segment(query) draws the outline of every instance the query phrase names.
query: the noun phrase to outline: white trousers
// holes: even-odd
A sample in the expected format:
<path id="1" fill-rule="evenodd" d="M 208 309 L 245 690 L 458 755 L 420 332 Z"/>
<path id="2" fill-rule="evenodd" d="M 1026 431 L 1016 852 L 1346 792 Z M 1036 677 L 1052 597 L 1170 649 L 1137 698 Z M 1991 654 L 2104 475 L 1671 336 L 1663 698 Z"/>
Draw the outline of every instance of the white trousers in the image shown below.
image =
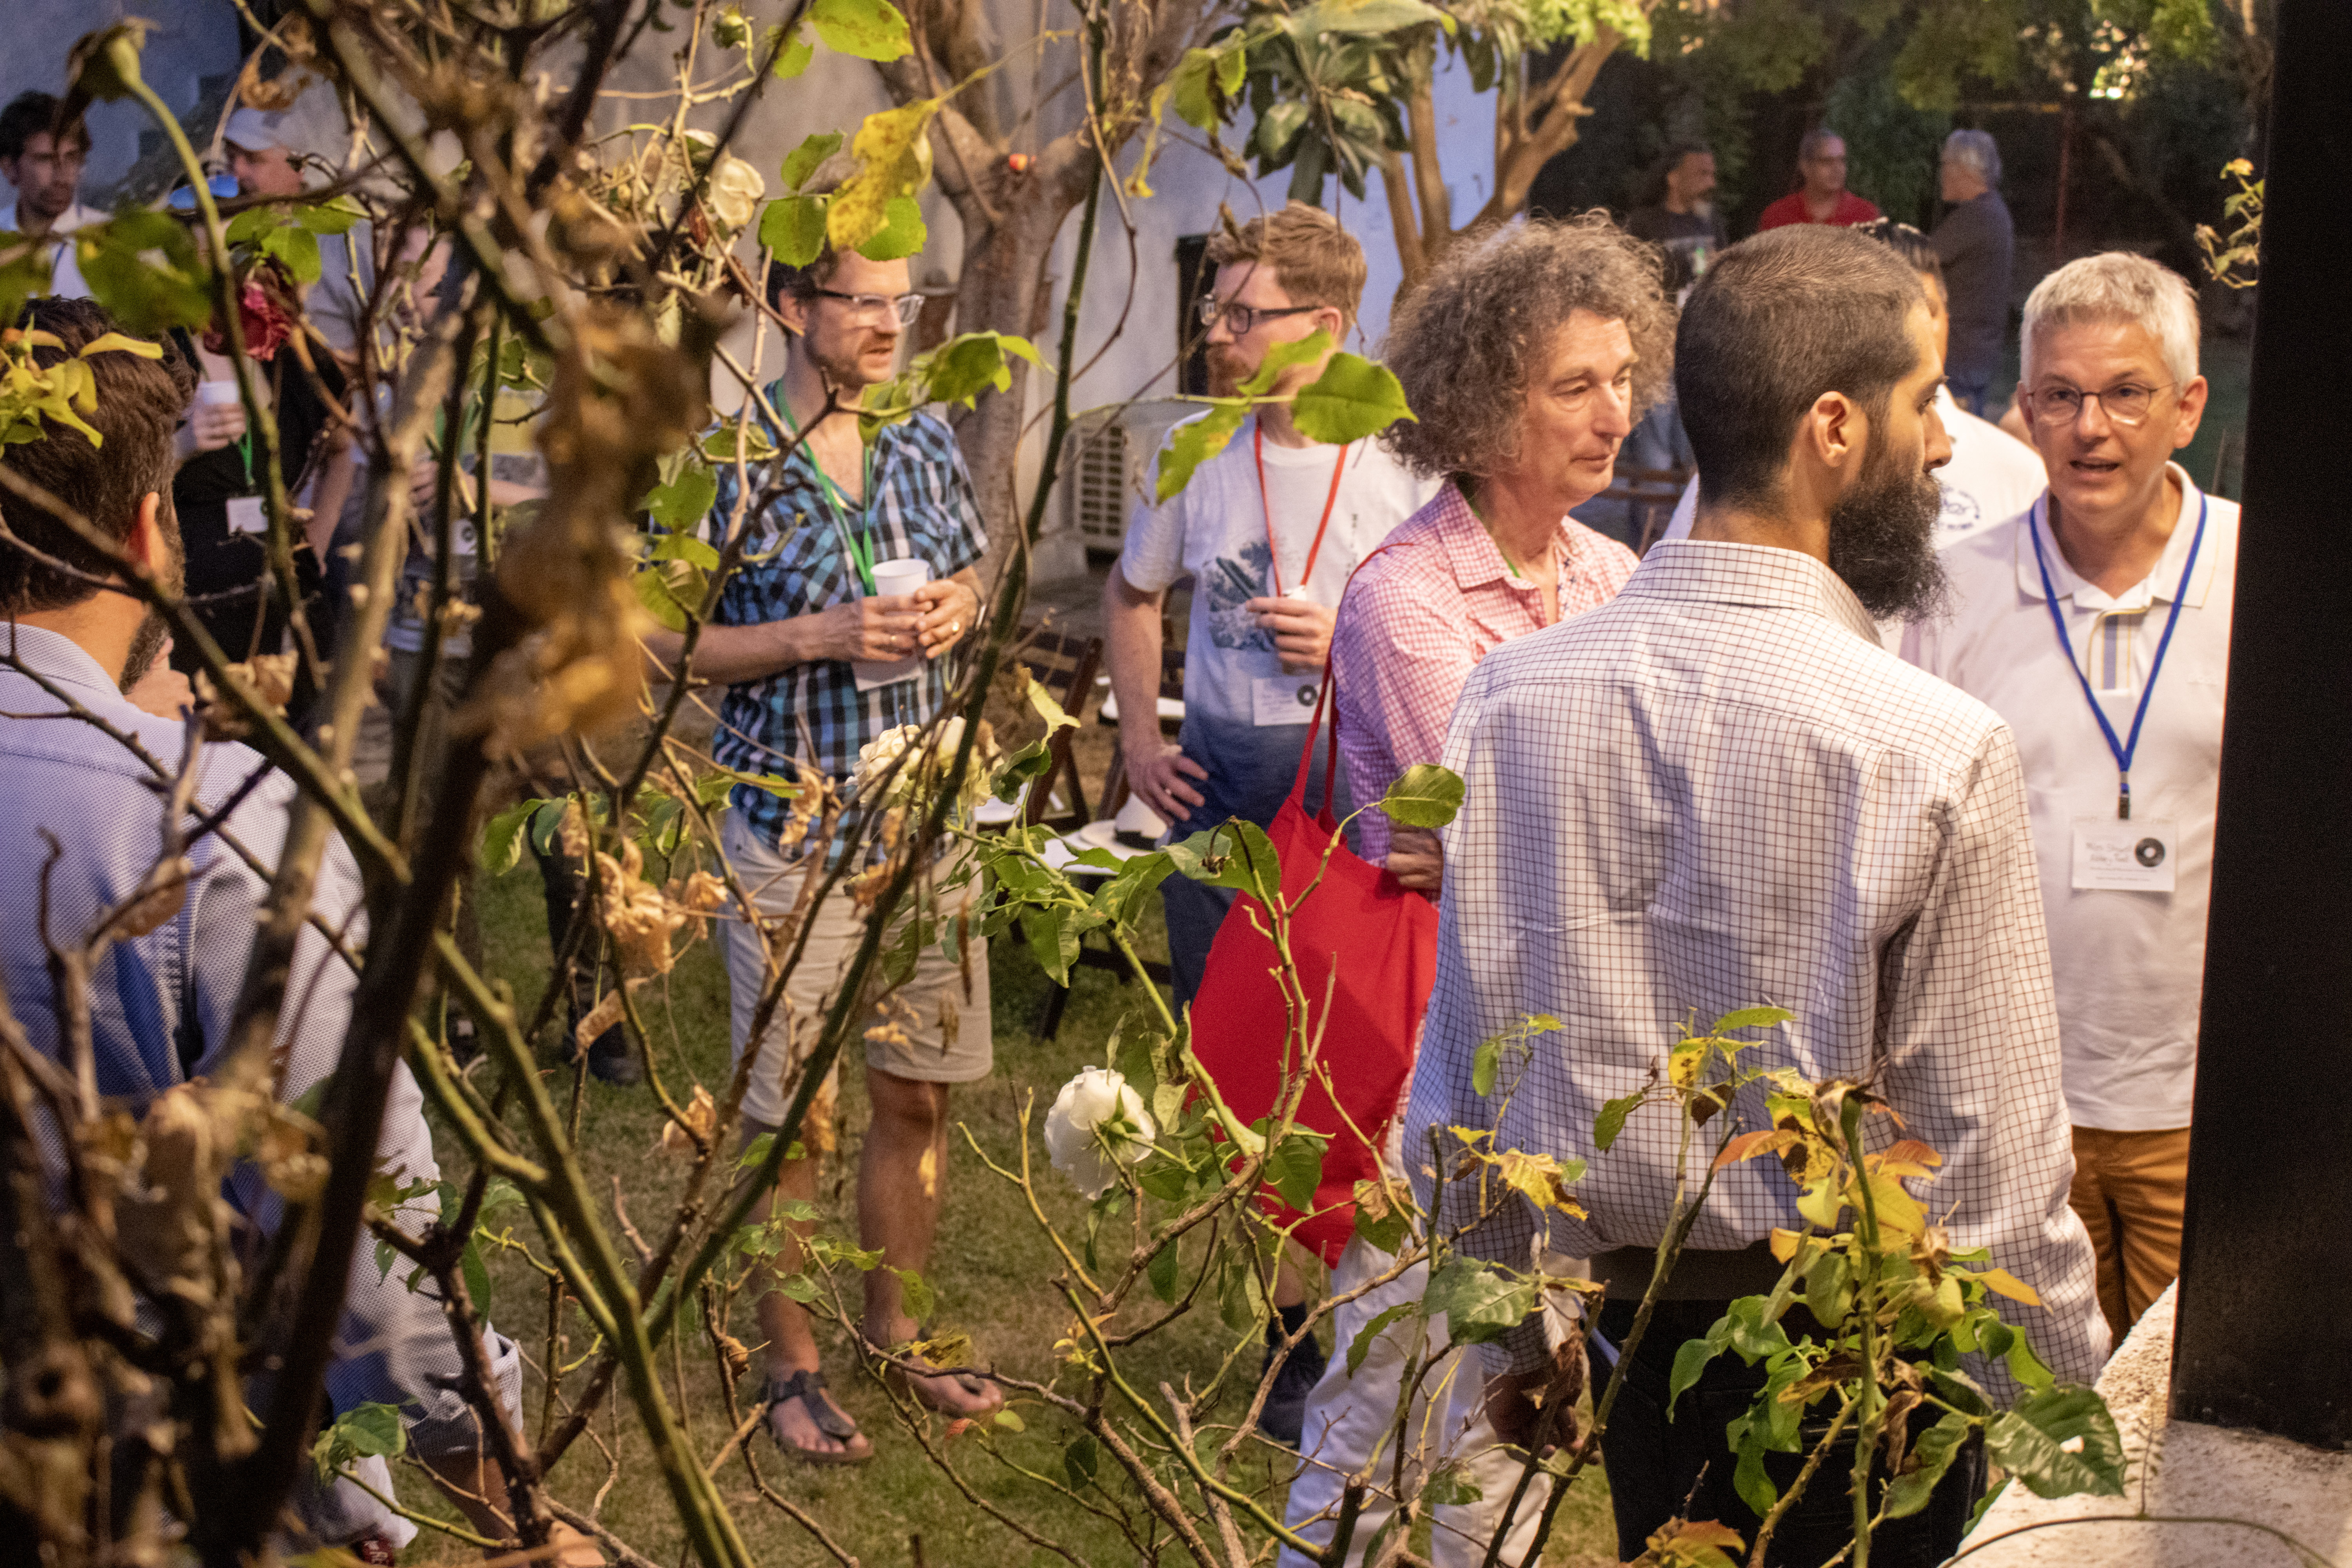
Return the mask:
<path id="1" fill-rule="evenodd" d="M 1285 1523 L 1309 1541 L 1328 1546 L 1348 1475 L 1374 1461 L 1372 1477 L 1349 1542 L 1348 1563 L 1360 1565 L 1373 1538 L 1398 1510 L 1391 1495 L 1398 1449 L 1390 1440 L 1418 1324 L 1409 1319 L 1391 1323 L 1375 1338 L 1353 1377 L 1347 1371 L 1347 1355 L 1363 1329 L 1389 1307 L 1420 1300 L 1429 1280 L 1425 1264 L 1417 1264 L 1394 1279 L 1337 1309 L 1328 1369 L 1308 1397 L 1301 1441 L 1306 1468 L 1290 1489 Z M 1477 1568 L 1525 1464 L 1499 1445 L 1485 1415 L 1480 1360 L 1473 1351 L 1446 1353 L 1422 1381 L 1403 1433 L 1403 1488 L 1410 1496 L 1432 1472 L 1454 1461 L 1483 1493 L 1478 1501 L 1433 1508 L 1431 1559 L 1437 1568 Z M 1331 1276 L 1330 1291 L 1343 1294 L 1394 1268 L 1394 1256 L 1372 1247 L 1360 1237 L 1352 1238 Z M 1521 1500 L 1500 1560 L 1515 1568 L 1529 1550 L 1549 1493 L 1549 1479 L 1538 1476 Z M 1448 1337 L 1444 1317 L 1429 1320 L 1423 1342 L 1423 1357 L 1443 1350 Z M 1286 1547 L 1278 1568 L 1314 1568 L 1309 1559 Z"/>

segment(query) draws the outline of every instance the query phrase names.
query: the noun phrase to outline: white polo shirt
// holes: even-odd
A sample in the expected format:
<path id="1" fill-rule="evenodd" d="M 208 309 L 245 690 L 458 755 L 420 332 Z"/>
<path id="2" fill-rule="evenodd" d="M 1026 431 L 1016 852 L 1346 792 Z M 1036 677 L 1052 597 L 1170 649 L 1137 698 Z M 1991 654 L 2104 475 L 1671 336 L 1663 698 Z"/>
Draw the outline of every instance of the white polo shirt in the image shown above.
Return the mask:
<path id="1" fill-rule="evenodd" d="M 2046 472 L 2038 452 L 1995 425 L 1958 407 L 1947 387 L 1938 386 L 1935 405 L 1952 444 L 1952 458 L 1935 473 L 1943 498 L 1936 541 L 1939 549 L 2020 514 L 2046 489 Z M 1663 538 L 1687 538 L 1695 522 L 1697 485 L 1696 476 L 1685 487 Z"/>
<path id="2" fill-rule="evenodd" d="M 2240 507 L 2203 495 L 2177 464 L 2167 469 L 2182 494 L 2181 510 L 2163 555 L 2144 581 L 2113 596 L 2077 577 L 2048 531 L 2046 499 L 2012 521 L 1979 532 L 1941 552 L 1954 589 L 1951 615 L 1906 628 L 1902 657 L 1992 706 L 2014 731 L 2028 785 L 2061 1026 L 2065 1097 L 2075 1125 L 2120 1132 L 2178 1129 L 2190 1122 Z M 2118 766 L 2068 659 L 2087 677 L 2119 741 L 2126 741 L 2176 595 L 2183 604 L 2132 759 L 2132 822 L 2171 825 L 2172 892 L 2076 888 L 2075 823 L 2112 826 L 2117 817 Z M 2037 535 L 2066 626 L 2070 650 L 2060 652 L 2032 543 Z M 2181 590 L 2202 505 L 2206 535 Z"/>
<path id="3" fill-rule="evenodd" d="M 78 203 L 70 205 L 49 229 L 54 238 L 49 246 L 51 274 L 47 296 L 60 298 L 89 298 L 91 292 L 79 268 L 76 247 L 65 237 L 84 226 L 105 220 L 107 213 Z M 0 231 L 16 232 L 18 226 L 16 203 L 12 201 L 0 208 Z"/>

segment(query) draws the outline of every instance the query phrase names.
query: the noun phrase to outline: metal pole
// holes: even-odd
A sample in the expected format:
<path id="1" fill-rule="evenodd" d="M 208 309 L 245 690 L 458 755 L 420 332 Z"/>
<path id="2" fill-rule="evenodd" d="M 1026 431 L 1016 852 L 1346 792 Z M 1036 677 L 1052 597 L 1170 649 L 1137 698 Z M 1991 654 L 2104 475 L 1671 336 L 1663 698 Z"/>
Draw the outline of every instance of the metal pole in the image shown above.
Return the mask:
<path id="1" fill-rule="evenodd" d="M 2352 247 L 2352 206 L 2343 200 L 2342 170 L 2352 166 L 2352 120 L 2342 114 L 2345 81 L 2352 79 L 2352 7 L 2338 0 L 2278 0 L 2279 27 L 2233 626 L 2171 1403 L 2175 1416 L 2260 1430 L 2327 1447 L 2352 1447 L 2352 1317 L 2341 1300 L 2352 1257 L 2352 826 L 2345 784 L 2352 776 L 2352 643 L 2341 626 L 2352 597 L 2352 540 L 2325 431 L 2340 420 L 2340 377 L 2352 361 L 2352 315 L 2342 284 Z"/>

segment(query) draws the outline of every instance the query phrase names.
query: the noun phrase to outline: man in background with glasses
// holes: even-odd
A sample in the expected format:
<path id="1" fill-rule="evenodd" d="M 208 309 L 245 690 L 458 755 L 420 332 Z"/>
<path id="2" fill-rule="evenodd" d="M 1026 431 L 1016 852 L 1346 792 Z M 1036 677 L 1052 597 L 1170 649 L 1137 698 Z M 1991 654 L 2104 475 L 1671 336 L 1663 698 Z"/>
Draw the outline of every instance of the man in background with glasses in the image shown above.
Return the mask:
<path id="1" fill-rule="evenodd" d="M 1323 446 L 1297 428 L 1286 399 L 1317 379 L 1353 327 L 1367 270 L 1361 248 L 1328 212 L 1297 202 L 1211 237 L 1206 258 L 1218 270 L 1201 311 L 1213 395 L 1235 395 L 1276 349 L 1324 333 L 1325 348 L 1280 370 L 1263 402 L 1220 452 L 1198 467 L 1185 489 L 1161 505 L 1138 507 L 1103 593 L 1108 649 L 1127 777 L 1134 793 L 1181 838 L 1234 817 L 1268 826 L 1292 788 L 1319 689 L 1340 595 L 1359 562 L 1434 492 L 1435 482 L 1415 479 L 1375 440 Z M 1236 895 L 1178 877 L 1162 883 L 1177 1001 L 1187 1005 L 1198 992 L 1211 947 Z M 1169 589 L 1188 576 L 1192 583 L 1184 670 L 1185 718 L 1178 743 L 1169 744 L 1153 718 L 1160 682 L 1163 609 Z M 1309 1394 L 1324 1369 L 1311 1338 L 1287 1358 L 1261 1417 L 1262 1430 L 1295 1446 Z M 1306 1310 L 1295 1275 L 1286 1268 L 1274 1297 L 1281 1313 L 1267 1333 L 1295 1331 Z M 1307 799 L 1321 799 L 1325 758 L 1315 758 Z"/>
<path id="2" fill-rule="evenodd" d="M 2021 405 L 2048 474 L 2048 490 L 2025 514 L 1944 551 L 1955 613 L 1910 626 L 1904 657 L 1991 705 L 2015 731 L 2030 792 L 2055 986 L 2076 1166 L 2071 1199 L 2097 1248 L 2100 1304 L 2118 1339 L 2178 1272 L 2239 520 L 2237 504 L 2203 494 L 2170 455 L 2194 438 L 2206 404 L 2194 295 L 2184 279 L 2145 257 L 2114 252 L 2076 260 L 2043 279 L 2024 307 Z"/>
<path id="3" fill-rule="evenodd" d="M 60 101 L 48 93 L 26 90 L 0 109 L 0 174 L 16 193 L 15 200 L 0 209 L 0 231 L 14 231 L 28 239 L 48 241 L 49 279 L 43 294 L 63 298 L 88 298 L 91 292 L 79 271 L 73 244 L 66 237 L 84 226 L 102 221 L 105 213 L 78 203 L 79 185 L 90 147 L 89 133 L 80 118 L 63 127 L 55 123 Z M 0 238 L 0 259 L 15 249 L 13 239 Z"/>
<path id="4" fill-rule="evenodd" d="M 731 791 L 721 847 L 757 910 L 758 926 L 731 909 L 719 928 L 729 973 L 733 1053 L 757 1052 L 740 1110 L 745 1142 L 777 1131 L 866 925 L 852 891 L 858 869 L 883 858 L 875 805 L 854 792 L 860 749 L 897 726 L 929 724 L 948 699 L 947 655 L 976 629 L 984 528 L 968 471 L 948 425 L 927 411 L 882 426 L 868 446 L 856 416 L 867 389 L 892 378 L 902 332 L 921 310 L 906 259 L 877 261 L 826 245 L 808 266 L 771 268 L 769 303 L 785 331 L 784 374 L 762 389 L 753 422 L 785 458 L 751 463 L 745 515 L 734 463 L 722 463 L 707 538 L 722 550 L 739 526 L 746 547 L 697 647 L 693 676 L 727 686 L 712 748 L 716 762 L 746 774 L 828 778 L 845 804 L 825 851 L 810 854 L 790 801 L 748 783 Z M 907 1310 L 898 1271 L 926 1271 L 939 1222 L 948 1148 L 950 1085 L 985 1079 L 993 1067 L 986 947 L 975 931 L 962 966 L 927 945 L 886 1012 L 869 1007 L 851 1026 L 864 1040 L 871 1121 L 861 1148 L 856 1196 L 859 1235 L 889 1265 L 866 1273 L 863 1333 L 875 1346 L 904 1347 L 922 1331 Z M 773 1289 L 755 1307 L 768 1347 L 767 1423 L 781 1448 L 809 1464 L 852 1465 L 872 1458 L 872 1442 L 828 1392 L 807 1307 Z M 835 1080 L 828 1073 L 799 1134 L 807 1154 L 783 1163 L 776 1192 L 805 1205 L 816 1198 L 817 1158 L 834 1148 Z M 908 1379 L 912 1397 L 952 1417 L 984 1416 L 1003 1400 L 981 1378 L 943 1373 Z M 751 1037 L 760 1001 L 797 939 L 805 944 L 765 1031 Z M 684 638 L 657 631 L 645 644 L 660 670 L 676 669 Z M 798 922 L 803 882 L 824 879 L 860 857 Z M 914 561 L 929 570 L 913 590 L 894 589 L 895 564 Z M 801 1266 L 796 1247 L 775 1259 L 780 1275 Z"/>

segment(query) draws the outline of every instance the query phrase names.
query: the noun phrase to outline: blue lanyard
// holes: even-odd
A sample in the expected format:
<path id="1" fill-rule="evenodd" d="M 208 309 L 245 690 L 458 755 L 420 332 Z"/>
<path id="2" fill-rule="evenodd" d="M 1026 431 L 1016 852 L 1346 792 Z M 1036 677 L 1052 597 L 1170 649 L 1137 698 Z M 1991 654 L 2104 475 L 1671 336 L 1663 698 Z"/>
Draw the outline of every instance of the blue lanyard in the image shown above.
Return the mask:
<path id="1" fill-rule="evenodd" d="M 2028 522 L 2047 607 L 2061 647 L 2119 768 L 2118 820 L 2130 819 L 2129 770 L 2166 654 L 2177 626 L 2204 536 L 2207 516 L 2206 499 L 2200 491 L 2200 518 L 2179 583 L 2134 717 L 2128 739 L 2121 742 L 2074 656 L 2048 568 L 2038 529 Z M 2047 521 L 2046 500 L 2040 515 Z"/>

